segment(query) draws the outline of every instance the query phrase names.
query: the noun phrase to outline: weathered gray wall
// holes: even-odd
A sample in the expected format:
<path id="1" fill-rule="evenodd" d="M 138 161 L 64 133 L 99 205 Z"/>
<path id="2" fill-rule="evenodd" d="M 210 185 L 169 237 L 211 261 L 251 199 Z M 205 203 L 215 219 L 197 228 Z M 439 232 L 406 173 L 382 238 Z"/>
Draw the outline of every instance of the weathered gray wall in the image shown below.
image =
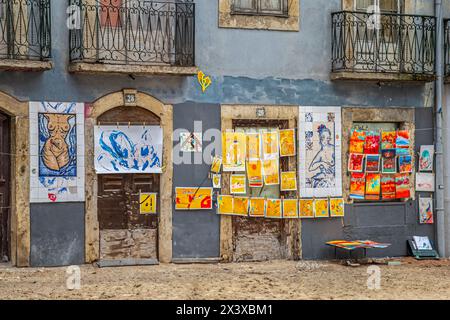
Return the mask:
<path id="1" fill-rule="evenodd" d="M 79 265 L 84 263 L 84 244 L 85 230 L 84 203 L 56 203 L 51 205 L 47 204 L 31 204 L 31 213 L 30 217 L 31 231 L 31 248 L 30 259 L 32 267 L 47 266 Z"/>
<path id="2" fill-rule="evenodd" d="M 419 225 L 418 202 L 412 200 L 402 203 L 362 203 L 345 206 L 345 219 L 307 220 L 302 220 L 302 246 L 304 259 L 325 259 L 334 257 L 334 248 L 325 245 L 326 241 L 337 240 L 371 240 L 393 244 L 387 249 L 374 249 L 368 250 L 368 256 L 407 256 L 407 249 L 406 240 L 414 235 L 423 236 L 429 236 L 430 240 L 435 241 L 435 225 Z M 433 117 L 432 108 L 416 108 L 415 113 L 416 128 L 415 139 L 415 148 L 418 153 L 421 144 L 433 144 Z M 349 256 L 342 250 L 338 250 L 341 257 Z M 426 193 L 416 193 L 416 200 L 419 194 L 426 195 Z"/>
<path id="3" fill-rule="evenodd" d="M 177 211 L 173 210 L 173 258 L 206 258 L 219 257 L 220 252 L 220 217 L 216 214 L 215 209 L 211 210 L 189 211 Z M 220 106 L 211 104 L 183 103 L 183 104 L 175 105 L 173 110 L 174 116 L 174 130 L 182 128 L 192 132 L 194 131 L 194 121 L 202 121 L 203 134 L 210 128 L 220 130 L 221 126 L 220 119 Z M 191 164 L 174 164 L 173 187 L 196 187 L 200 186 L 211 187 L 212 183 L 210 179 L 205 179 L 208 175 L 211 166 L 204 163 L 200 164 L 194 164 L 194 152 L 191 155 Z M 212 142 L 203 140 L 203 148 L 204 152 L 208 152 L 207 146 Z M 180 135 L 176 135 L 173 140 L 178 140 Z M 174 157 L 183 154 L 174 152 Z M 222 153 L 219 148 L 216 152 Z M 174 146 L 179 142 L 174 141 Z M 217 146 L 221 145 L 219 140 Z"/>

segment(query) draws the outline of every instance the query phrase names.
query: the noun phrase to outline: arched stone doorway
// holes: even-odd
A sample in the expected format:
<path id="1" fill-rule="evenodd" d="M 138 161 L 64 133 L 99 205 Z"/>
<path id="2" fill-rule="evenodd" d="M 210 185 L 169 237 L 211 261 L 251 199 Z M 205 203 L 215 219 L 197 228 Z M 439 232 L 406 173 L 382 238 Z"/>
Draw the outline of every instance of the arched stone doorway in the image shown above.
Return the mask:
<path id="1" fill-rule="evenodd" d="M 87 107 L 87 112 L 85 121 L 86 151 L 86 263 L 110 258 L 101 248 L 108 236 L 103 230 L 127 230 L 138 230 L 138 237 L 154 238 L 156 247 L 155 252 L 151 250 L 143 254 L 143 258 L 147 258 L 155 253 L 160 262 L 170 262 L 172 258 L 172 147 L 172 106 L 164 104 L 147 94 L 130 90 L 106 95 Z M 162 174 L 136 175 L 121 175 L 109 176 L 97 175 L 94 166 L 94 125 L 139 125 L 161 125 L 163 132 L 163 165 Z M 136 210 L 136 194 L 140 191 L 147 192 L 158 192 L 159 208 L 157 217 L 137 217 Z M 115 215 L 115 221 L 108 212 L 108 208 L 115 207 L 115 202 L 120 211 L 129 213 Z M 120 185 L 120 191 L 115 190 L 104 186 L 108 183 Z M 122 259 L 129 261 L 140 261 L 138 252 L 137 258 L 132 255 Z M 134 97 L 131 102 L 127 99 L 130 92 Z M 150 245 L 147 241 L 144 246 Z M 116 201 L 120 198 L 120 204 Z M 116 195 L 118 199 L 114 199 Z"/>

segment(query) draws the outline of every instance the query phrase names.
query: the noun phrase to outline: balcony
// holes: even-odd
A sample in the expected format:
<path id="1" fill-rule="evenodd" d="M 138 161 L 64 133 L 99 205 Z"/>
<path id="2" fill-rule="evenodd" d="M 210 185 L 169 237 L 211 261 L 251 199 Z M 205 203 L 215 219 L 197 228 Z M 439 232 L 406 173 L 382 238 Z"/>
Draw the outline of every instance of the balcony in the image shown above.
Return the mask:
<path id="1" fill-rule="evenodd" d="M 435 33 L 436 27 L 435 18 L 431 16 L 426 16 L 395 14 L 372 14 L 368 13 L 343 11 L 332 13 L 332 67 L 331 80 L 338 80 L 411 81 L 433 81 L 435 77 Z"/>
<path id="2" fill-rule="evenodd" d="M 151 1 L 143 0 L 70 0 L 71 7 L 79 16 L 70 32 L 70 59 L 69 72 L 80 73 L 110 73 L 140 75 L 164 74 L 169 75 L 191 75 L 196 74 L 198 70 L 195 66 L 195 5 L 192 0 Z"/>
<path id="3" fill-rule="evenodd" d="M 51 57 L 51 33 L 50 0 L 0 0 L 0 70 L 7 71 L 44 71 L 52 68 Z"/>

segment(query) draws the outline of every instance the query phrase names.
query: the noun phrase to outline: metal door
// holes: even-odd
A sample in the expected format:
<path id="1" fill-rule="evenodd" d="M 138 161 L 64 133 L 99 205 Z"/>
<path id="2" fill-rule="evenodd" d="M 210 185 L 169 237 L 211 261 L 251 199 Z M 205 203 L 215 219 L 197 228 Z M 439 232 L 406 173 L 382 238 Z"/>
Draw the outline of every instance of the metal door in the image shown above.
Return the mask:
<path id="1" fill-rule="evenodd" d="M 0 262 L 5 262 L 9 261 L 10 255 L 10 211 L 10 165 L 11 167 L 10 156 L 11 151 L 10 148 L 10 124 L 9 117 L 0 113 Z"/>

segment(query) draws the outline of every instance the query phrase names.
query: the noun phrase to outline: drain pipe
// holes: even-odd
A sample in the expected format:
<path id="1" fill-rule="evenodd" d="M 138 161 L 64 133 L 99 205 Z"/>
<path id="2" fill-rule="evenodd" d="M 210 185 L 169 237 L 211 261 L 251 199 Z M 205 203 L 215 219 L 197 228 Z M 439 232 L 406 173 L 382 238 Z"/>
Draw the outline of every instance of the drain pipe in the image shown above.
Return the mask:
<path id="1" fill-rule="evenodd" d="M 437 240 L 437 246 L 440 257 L 446 257 L 446 237 L 444 199 L 444 165 L 443 142 L 443 113 L 442 109 L 443 105 L 443 25 L 442 0 L 435 0 L 436 32 L 436 76 L 435 87 L 436 103 L 435 107 L 436 125 L 436 199 L 436 214 L 437 220 L 436 224 Z"/>

